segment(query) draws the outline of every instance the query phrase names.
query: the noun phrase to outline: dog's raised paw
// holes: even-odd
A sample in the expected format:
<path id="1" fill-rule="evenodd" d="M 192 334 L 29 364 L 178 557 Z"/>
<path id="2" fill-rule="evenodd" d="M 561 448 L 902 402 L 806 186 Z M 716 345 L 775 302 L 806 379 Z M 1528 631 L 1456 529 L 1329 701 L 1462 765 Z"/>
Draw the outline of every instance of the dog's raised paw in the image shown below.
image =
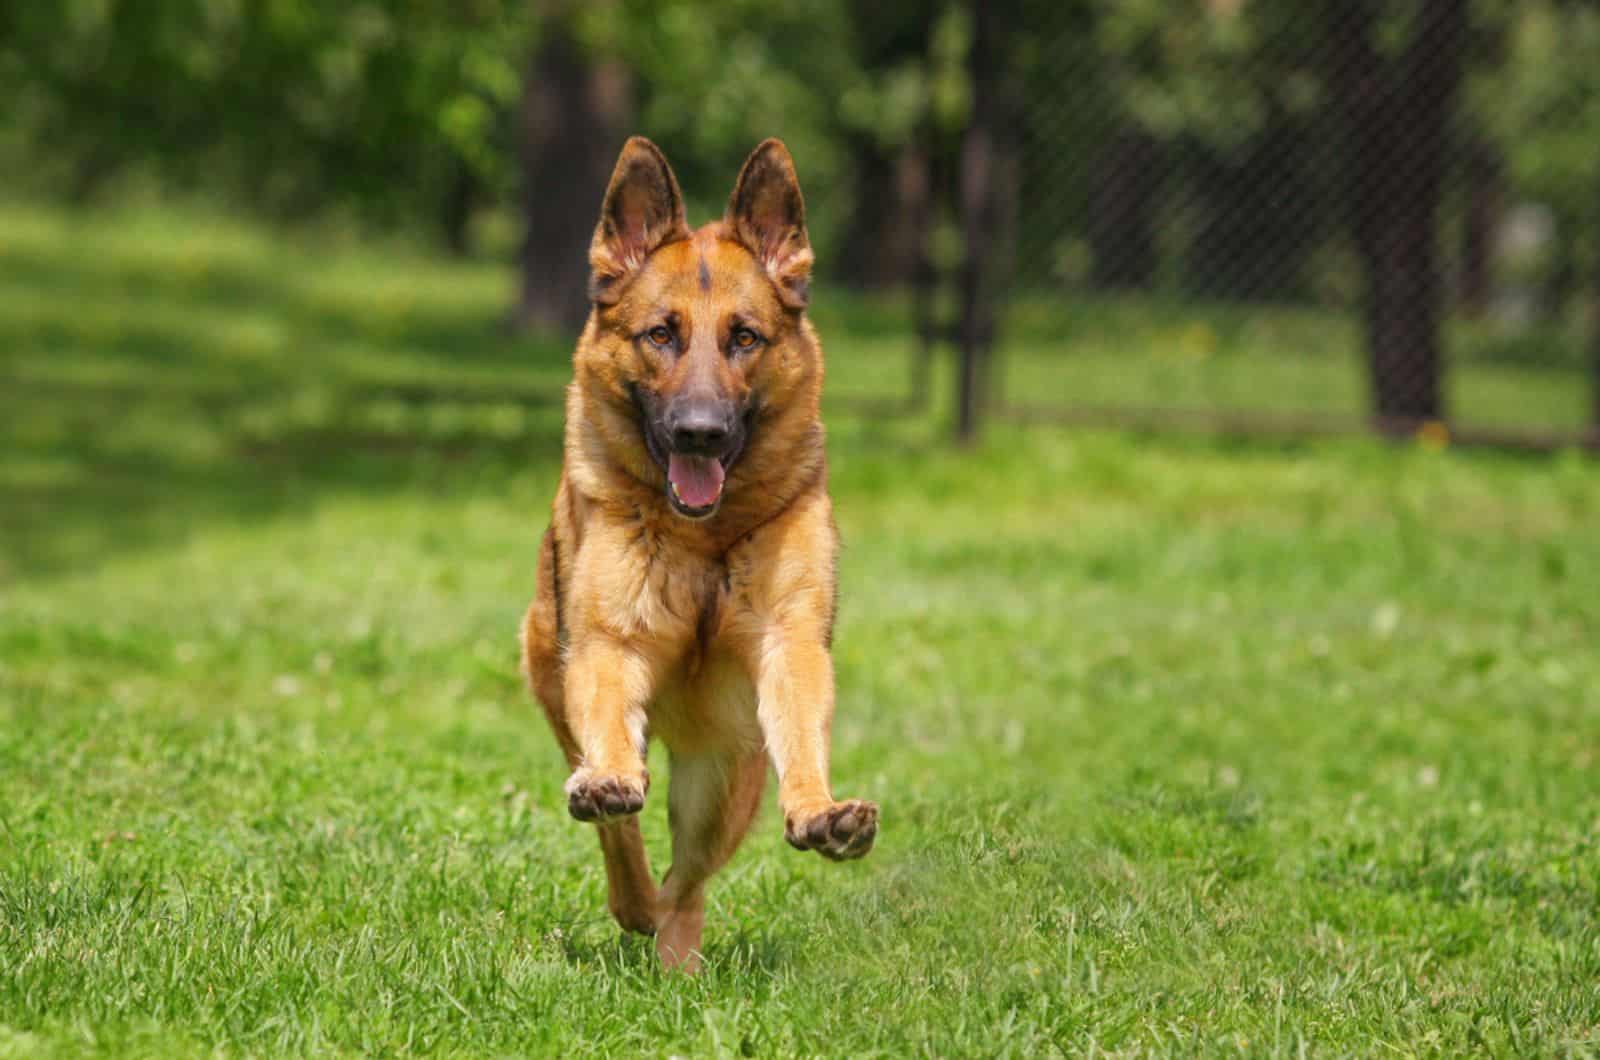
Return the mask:
<path id="1" fill-rule="evenodd" d="M 871 850 L 877 832 L 879 812 L 877 804 L 864 800 L 847 800 L 824 807 L 812 813 L 786 816 L 785 837 L 791 846 L 801 850 L 814 850 L 832 860 L 848 860 L 861 857 Z"/>
<path id="2" fill-rule="evenodd" d="M 572 775 L 566 785 L 569 812 L 576 820 L 591 822 L 623 817 L 638 813 L 642 810 L 648 785 L 648 778 L 635 779 L 617 775 L 599 775 L 581 771 Z"/>

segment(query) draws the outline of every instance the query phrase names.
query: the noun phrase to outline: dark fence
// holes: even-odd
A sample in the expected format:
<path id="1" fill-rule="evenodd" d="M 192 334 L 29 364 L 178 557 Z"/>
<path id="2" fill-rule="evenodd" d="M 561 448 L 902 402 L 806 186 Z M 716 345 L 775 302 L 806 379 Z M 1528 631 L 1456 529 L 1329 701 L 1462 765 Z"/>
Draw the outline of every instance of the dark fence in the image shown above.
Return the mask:
<path id="1" fill-rule="evenodd" d="M 1600 5 L 1556 1 L 1517 3 L 1231 0 L 1102 4 L 978 0 L 971 6 L 970 109 L 941 178 L 936 140 L 927 155 L 966 257 L 941 273 L 931 252 L 921 272 L 919 307 L 944 277 L 955 309 L 948 326 L 919 311 L 926 338 L 950 338 L 961 351 L 960 430 L 970 434 L 982 414 L 1288 433 L 1361 431 L 1549 447 L 1600 441 L 1600 16 Z"/>

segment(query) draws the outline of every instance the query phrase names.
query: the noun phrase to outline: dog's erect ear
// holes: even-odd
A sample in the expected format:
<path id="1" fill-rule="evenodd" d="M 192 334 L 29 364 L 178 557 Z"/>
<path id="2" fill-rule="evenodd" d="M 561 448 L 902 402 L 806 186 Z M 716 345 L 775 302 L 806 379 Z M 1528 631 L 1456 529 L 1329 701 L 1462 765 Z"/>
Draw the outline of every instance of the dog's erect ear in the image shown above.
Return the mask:
<path id="1" fill-rule="evenodd" d="M 806 232 L 804 204 L 791 156 L 783 143 L 776 139 L 768 139 L 757 147 L 743 165 L 724 216 L 724 227 L 758 259 L 776 286 L 783 303 L 791 309 L 803 309 L 808 302 L 810 270 L 814 258 Z"/>
<path id="2" fill-rule="evenodd" d="M 635 135 L 625 143 L 612 175 L 590 249 L 590 298 L 599 305 L 614 305 L 627 281 L 660 245 L 690 237 L 681 195 L 675 176 L 662 152 L 648 139 Z"/>

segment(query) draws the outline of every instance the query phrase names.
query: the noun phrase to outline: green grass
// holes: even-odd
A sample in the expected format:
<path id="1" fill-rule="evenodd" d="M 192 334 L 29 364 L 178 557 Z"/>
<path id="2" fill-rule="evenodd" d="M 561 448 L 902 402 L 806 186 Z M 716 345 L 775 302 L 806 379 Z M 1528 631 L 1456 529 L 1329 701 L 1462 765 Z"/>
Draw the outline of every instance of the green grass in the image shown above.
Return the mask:
<path id="1" fill-rule="evenodd" d="M 1309 309 L 1196 304 L 1143 297 L 1077 300 L 1027 299 L 1009 316 L 1005 333 L 1005 394 L 1014 400 L 1071 407 L 1180 409 L 1330 419 L 1361 425 L 1370 403 L 1359 316 Z M 1446 331 L 1445 403 L 1451 419 L 1469 428 L 1575 436 L 1591 424 L 1594 384 L 1582 328 L 1523 329 L 1490 321 L 1456 321 Z"/>
<path id="2" fill-rule="evenodd" d="M 0 1056 L 328 1053 L 994 1055 L 1069 1053 L 1600 1053 L 1600 549 L 1600 466 L 1573 454 L 1538 459 L 1352 442 L 1276 446 L 996 428 L 978 451 L 950 451 L 935 422 L 832 415 L 833 486 L 845 539 L 835 786 L 884 805 L 878 850 L 843 867 L 788 850 L 772 806 L 711 893 L 705 975 L 694 981 L 658 974 L 648 945 L 620 938 L 605 913 L 597 844 L 563 812 L 559 755 L 514 670 L 514 635 L 559 464 L 559 412 L 520 401 L 565 379 L 565 344 L 512 341 L 494 330 L 511 278 L 488 265 L 444 265 L 385 248 L 303 246 L 227 225 L 132 214 L 82 218 L 0 210 Z M 902 378 L 906 345 L 892 316 L 837 299 L 821 311 L 833 393 L 883 392 Z M 659 788 L 644 817 L 654 864 L 665 867 L 665 820 Z"/>

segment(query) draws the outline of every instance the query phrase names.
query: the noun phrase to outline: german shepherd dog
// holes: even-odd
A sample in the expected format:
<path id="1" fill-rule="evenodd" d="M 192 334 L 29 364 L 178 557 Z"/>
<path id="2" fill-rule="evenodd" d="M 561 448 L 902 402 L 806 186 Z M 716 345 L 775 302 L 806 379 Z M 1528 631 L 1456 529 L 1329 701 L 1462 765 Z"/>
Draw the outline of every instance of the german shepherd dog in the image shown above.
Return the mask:
<path id="1" fill-rule="evenodd" d="M 690 230 L 675 175 L 655 144 L 636 136 L 624 146 L 606 192 L 590 251 L 592 309 L 577 346 L 567 399 L 563 469 L 538 562 L 538 590 L 522 626 L 523 667 L 573 771 L 565 786 L 571 816 L 597 825 L 608 878 L 608 908 L 625 929 L 653 934 L 665 967 L 698 970 L 706 881 L 732 856 L 756 814 L 771 758 L 789 844 L 843 861 L 867 854 L 878 829 L 878 806 L 868 801 L 834 799 L 829 787 L 829 743 L 835 688 L 830 651 L 836 600 L 837 533 L 831 512 L 819 402 L 824 369 L 820 344 L 806 314 L 812 253 L 792 157 L 780 140 L 765 141 L 745 160 L 722 220 Z M 672 861 L 659 890 L 651 877 L 637 820 L 650 786 L 644 755 L 652 735 L 669 748 Z"/>

